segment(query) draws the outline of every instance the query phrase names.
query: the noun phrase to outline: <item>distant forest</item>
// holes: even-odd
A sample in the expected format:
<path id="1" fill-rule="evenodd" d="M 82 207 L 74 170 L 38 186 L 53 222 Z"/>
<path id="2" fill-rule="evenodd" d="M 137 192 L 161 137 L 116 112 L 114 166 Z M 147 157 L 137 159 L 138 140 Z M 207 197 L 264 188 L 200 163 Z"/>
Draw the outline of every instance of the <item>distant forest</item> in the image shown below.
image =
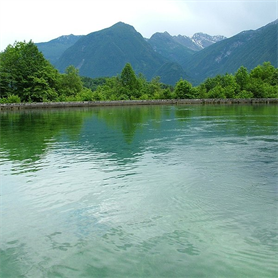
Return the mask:
<path id="1" fill-rule="evenodd" d="M 173 86 L 167 85 L 160 82 L 160 76 L 156 77 L 149 81 L 141 74 L 136 75 L 130 63 L 126 64 L 119 75 L 112 77 L 95 78 L 81 77 L 78 70 L 73 66 L 69 66 L 64 74 L 59 73 L 45 58 L 34 43 L 30 42 L 17 42 L 13 45 L 9 45 L 4 52 L 0 52 L 0 103 L 41 102 L 82 101 L 96 101 L 127 100 L 176 99 L 225 98 L 278 98 L 278 69 L 273 66 L 270 62 L 266 62 L 256 67 L 249 72 L 246 68 L 242 66 L 233 74 L 218 75 L 212 78 L 207 78 L 203 83 L 194 87 L 188 80 L 181 79 Z"/>

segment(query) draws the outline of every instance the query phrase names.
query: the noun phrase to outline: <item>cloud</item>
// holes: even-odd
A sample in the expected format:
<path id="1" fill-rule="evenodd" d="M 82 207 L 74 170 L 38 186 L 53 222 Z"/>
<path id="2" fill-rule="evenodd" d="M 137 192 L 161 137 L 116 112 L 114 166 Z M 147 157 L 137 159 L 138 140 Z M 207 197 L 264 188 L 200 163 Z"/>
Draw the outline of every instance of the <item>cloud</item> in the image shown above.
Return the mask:
<path id="1" fill-rule="evenodd" d="M 145 37 L 149 37 L 156 32 L 168 31 L 172 35 L 180 34 L 190 36 L 197 32 L 204 32 L 213 35 L 217 34 L 231 36 L 247 29 L 256 29 L 276 19 L 278 11 L 277 0 L 266 0 L 262 1 L 254 0 L 230 0 L 212 1 L 197 0 L 193 1 L 181 0 L 99 0 L 95 1 L 87 0 L 1 0 L 0 5 L 0 50 L 4 49 L 7 45 L 22 40 L 38 42 L 48 41 L 59 36 L 68 34 L 83 35 L 108 27 L 120 21 L 130 24 Z"/>

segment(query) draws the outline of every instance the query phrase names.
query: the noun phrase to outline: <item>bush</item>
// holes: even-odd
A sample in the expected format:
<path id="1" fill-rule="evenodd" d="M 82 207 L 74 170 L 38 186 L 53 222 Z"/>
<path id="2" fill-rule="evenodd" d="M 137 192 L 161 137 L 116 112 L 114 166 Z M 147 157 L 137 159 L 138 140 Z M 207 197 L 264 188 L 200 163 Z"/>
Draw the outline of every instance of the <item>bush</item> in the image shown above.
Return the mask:
<path id="1" fill-rule="evenodd" d="M 235 97 L 237 99 L 246 99 L 253 98 L 253 93 L 249 91 L 243 90 L 244 91 L 240 91 Z"/>
<path id="2" fill-rule="evenodd" d="M 79 101 L 93 101 L 94 99 L 94 97 L 92 91 L 89 89 L 83 89 L 81 92 L 76 95 L 76 100 Z"/>
<path id="3" fill-rule="evenodd" d="M 20 97 L 16 95 L 11 95 L 9 96 L 7 97 L 9 98 L 0 98 L 0 103 L 20 103 L 21 101 Z"/>
<path id="4" fill-rule="evenodd" d="M 178 99 L 188 99 L 193 98 L 192 91 L 192 84 L 185 80 L 180 80 L 176 85 L 174 93 Z"/>
<path id="5" fill-rule="evenodd" d="M 208 92 L 208 97 L 211 98 L 222 98 L 222 99 L 226 98 L 225 94 L 225 90 L 219 85 L 216 86 Z"/>

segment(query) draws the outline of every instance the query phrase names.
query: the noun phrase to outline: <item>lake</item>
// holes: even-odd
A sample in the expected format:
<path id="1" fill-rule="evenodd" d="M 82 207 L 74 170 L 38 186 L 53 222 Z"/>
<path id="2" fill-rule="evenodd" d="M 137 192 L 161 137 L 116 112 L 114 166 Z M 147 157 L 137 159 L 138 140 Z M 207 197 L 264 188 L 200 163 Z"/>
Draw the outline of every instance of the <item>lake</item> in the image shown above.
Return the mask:
<path id="1" fill-rule="evenodd" d="M 1 112 L 0 155 L 1 178 L 0 221 L 0 277 L 6 278 L 27 277 L 65 277 L 69 278 L 88 277 L 147 277 L 238 277 L 278 277 L 278 146 L 277 105 L 166 105 L 160 106 L 106 107 L 46 110 L 25 110 L 21 112 Z"/>

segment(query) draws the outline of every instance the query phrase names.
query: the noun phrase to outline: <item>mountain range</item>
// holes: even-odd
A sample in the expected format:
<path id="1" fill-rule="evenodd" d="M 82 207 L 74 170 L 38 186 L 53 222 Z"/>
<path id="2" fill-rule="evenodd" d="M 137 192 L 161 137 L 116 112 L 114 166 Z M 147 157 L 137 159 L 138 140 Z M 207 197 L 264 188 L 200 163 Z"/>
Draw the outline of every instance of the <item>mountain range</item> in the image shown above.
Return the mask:
<path id="1" fill-rule="evenodd" d="M 137 74 L 142 73 L 149 80 L 159 75 L 162 82 L 173 85 L 181 78 L 187 79 L 195 85 L 207 78 L 218 74 L 233 73 L 241 66 L 245 66 L 249 70 L 266 61 L 277 67 L 277 42 L 278 20 L 269 24 L 256 30 L 244 31 L 230 38 L 222 36 L 212 36 L 202 33 L 196 33 L 191 38 L 183 35 L 173 36 L 166 32 L 162 33 L 155 33 L 150 39 L 146 39 L 130 25 L 120 22 L 108 28 L 82 36 L 76 36 L 72 35 L 59 37 L 48 42 L 36 44 L 45 57 L 60 71 L 64 72 L 69 65 L 73 65 L 79 69 L 80 75 L 94 78 L 114 76 L 120 73 L 126 63 L 130 63 Z"/>
<path id="2" fill-rule="evenodd" d="M 47 59 L 53 64 L 57 63 L 58 59 L 62 55 L 64 51 L 76 43 L 82 36 L 76 36 L 72 34 L 70 35 L 64 35 L 48 42 L 36 43 L 36 44 L 38 48 L 44 55 L 46 59 Z"/>

